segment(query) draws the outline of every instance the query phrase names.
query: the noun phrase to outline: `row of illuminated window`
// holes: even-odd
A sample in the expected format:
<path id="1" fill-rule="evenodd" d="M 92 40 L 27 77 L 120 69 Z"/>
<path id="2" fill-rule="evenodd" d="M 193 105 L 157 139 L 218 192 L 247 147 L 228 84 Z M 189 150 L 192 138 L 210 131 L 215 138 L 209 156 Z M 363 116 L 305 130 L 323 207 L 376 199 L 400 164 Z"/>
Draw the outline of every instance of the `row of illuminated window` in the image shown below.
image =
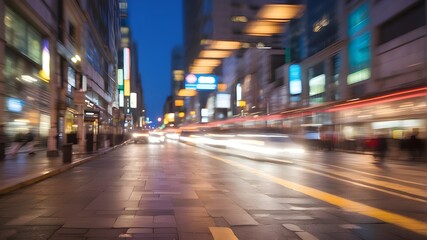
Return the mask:
<path id="1" fill-rule="evenodd" d="M 42 60 L 42 37 L 40 33 L 33 27 L 27 22 L 13 11 L 10 8 L 6 7 L 5 15 L 4 19 L 5 31 L 5 39 L 7 44 L 13 46 L 22 53 L 38 64 L 41 64 Z"/>

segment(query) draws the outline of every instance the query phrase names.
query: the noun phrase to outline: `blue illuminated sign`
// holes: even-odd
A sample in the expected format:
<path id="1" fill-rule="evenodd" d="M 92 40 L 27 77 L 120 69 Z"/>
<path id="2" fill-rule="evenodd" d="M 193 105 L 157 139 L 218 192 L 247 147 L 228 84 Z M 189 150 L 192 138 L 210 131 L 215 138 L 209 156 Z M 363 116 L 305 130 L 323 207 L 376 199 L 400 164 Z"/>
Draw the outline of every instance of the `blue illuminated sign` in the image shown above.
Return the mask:
<path id="1" fill-rule="evenodd" d="M 350 37 L 354 36 L 359 33 L 365 31 L 369 24 L 369 7 L 367 2 L 365 2 L 353 11 L 351 12 L 348 18 L 348 33 Z"/>
<path id="2" fill-rule="evenodd" d="M 347 83 L 352 84 L 369 79 L 370 77 L 371 53 L 371 34 L 368 27 L 369 27 L 370 18 L 369 15 L 369 6 L 367 2 L 365 2 L 351 12 L 348 18 L 348 34 L 349 38 L 348 51 L 349 74 L 347 77 Z"/>
<path id="3" fill-rule="evenodd" d="M 15 112 L 22 112 L 23 106 L 24 104 L 22 100 L 14 98 L 7 98 L 7 107 L 8 111 Z"/>
<path id="4" fill-rule="evenodd" d="M 188 74 L 185 78 L 185 88 L 187 89 L 202 90 L 216 90 L 217 88 L 218 79 L 216 75 L 206 74 Z"/>
<path id="5" fill-rule="evenodd" d="M 294 95 L 301 94 L 302 90 L 301 73 L 301 69 L 300 65 L 296 64 L 294 64 L 289 66 L 289 90 L 291 95 Z"/>

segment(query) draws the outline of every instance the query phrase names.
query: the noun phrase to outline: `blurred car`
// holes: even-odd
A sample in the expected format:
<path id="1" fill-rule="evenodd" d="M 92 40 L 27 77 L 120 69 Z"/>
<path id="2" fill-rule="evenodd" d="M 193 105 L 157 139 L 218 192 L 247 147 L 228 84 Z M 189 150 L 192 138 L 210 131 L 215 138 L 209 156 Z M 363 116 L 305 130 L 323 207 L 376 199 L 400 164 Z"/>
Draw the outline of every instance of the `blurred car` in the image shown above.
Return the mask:
<path id="1" fill-rule="evenodd" d="M 180 142 L 192 145 L 197 145 L 198 140 L 200 140 L 200 131 L 196 130 L 182 130 L 179 136 L 179 142 Z"/>
<path id="2" fill-rule="evenodd" d="M 165 133 L 161 131 L 151 131 L 149 134 L 149 142 L 152 143 L 164 143 L 165 141 Z"/>
<path id="3" fill-rule="evenodd" d="M 304 156 L 305 150 L 303 146 L 291 140 L 289 136 L 285 134 L 273 133 L 239 133 L 227 142 L 227 149 L 235 154 L 241 155 L 249 158 L 264 159 L 269 159 L 273 158 L 286 159 Z"/>
<path id="4" fill-rule="evenodd" d="M 132 141 L 135 143 L 140 143 L 138 142 L 147 143 L 149 142 L 149 131 L 147 130 L 135 130 L 134 132 L 133 130 L 131 137 L 132 135 Z"/>

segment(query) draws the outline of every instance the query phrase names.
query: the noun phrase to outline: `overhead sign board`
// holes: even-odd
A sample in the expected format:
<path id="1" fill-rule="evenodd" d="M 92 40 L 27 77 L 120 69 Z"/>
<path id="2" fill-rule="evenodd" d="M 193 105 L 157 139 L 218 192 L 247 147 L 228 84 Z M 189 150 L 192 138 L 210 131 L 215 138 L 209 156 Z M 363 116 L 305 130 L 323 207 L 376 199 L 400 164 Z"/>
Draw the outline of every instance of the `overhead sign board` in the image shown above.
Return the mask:
<path id="1" fill-rule="evenodd" d="M 218 78 L 216 75 L 206 74 L 187 74 L 185 78 L 185 88 L 187 89 L 202 90 L 217 90 Z"/>

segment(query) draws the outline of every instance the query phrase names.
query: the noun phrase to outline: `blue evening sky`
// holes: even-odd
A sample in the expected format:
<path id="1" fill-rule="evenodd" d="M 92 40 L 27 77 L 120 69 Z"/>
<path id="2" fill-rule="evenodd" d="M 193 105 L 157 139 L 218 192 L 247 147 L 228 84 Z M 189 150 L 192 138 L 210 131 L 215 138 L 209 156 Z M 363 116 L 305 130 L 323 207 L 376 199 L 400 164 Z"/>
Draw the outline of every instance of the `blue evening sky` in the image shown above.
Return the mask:
<path id="1" fill-rule="evenodd" d="M 171 60 L 172 50 L 174 46 L 183 44 L 183 33 L 182 0 L 128 0 L 128 6 L 132 38 L 137 44 L 138 51 L 139 71 L 141 75 L 143 91 L 145 95 L 144 98 L 147 110 L 147 115 L 151 121 L 156 122 L 158 117 L 163 117 L 163 107 L 167 96 L 171 95 Z"/>

